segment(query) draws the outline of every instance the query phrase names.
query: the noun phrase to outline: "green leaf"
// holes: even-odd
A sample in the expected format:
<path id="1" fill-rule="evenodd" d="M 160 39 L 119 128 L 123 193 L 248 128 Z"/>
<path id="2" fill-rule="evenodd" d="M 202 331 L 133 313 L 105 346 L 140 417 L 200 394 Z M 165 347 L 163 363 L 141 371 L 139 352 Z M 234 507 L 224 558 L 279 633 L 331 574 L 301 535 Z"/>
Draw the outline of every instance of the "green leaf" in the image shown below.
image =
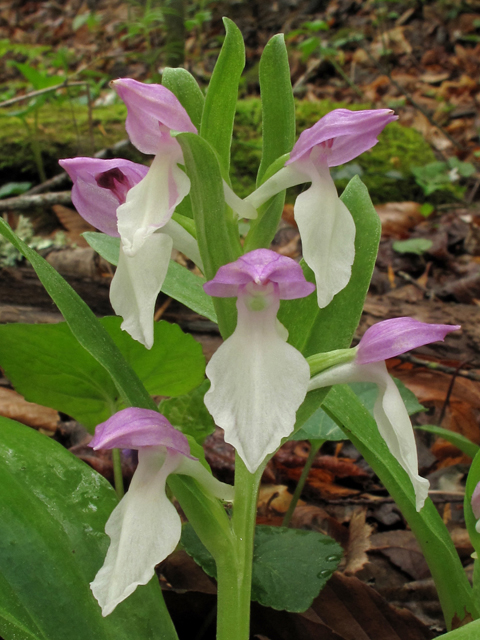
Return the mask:
<path id="1" fill-rule="evenodd" d="M 205 380 L 201 385 L 186 395 L 162 401 L 159 406 L 159 411 L 176 427 L 185 434 L 193 436 L 198 443 L 202 444 L 206 437 L 215 431 L 215 424 L 210 414 L 207 410 L 204 403 L 204 396 L 210 385 L 209 381 Z"/>
<path id="2" fill-rule="evenodd" d="M 162 78 L 162 84 L 173 93 L 178 99 L 187 112 L 192 122 L 197 129 L 200 130 L 203 109 L 205 100 L 202 92 L 198 84 L 194 78 L 186 69 L 166 67 L 163 71 Z"/>
<path id="3" fill-rule="evenodd" d="M 0 198 L 5 198 L 22 194 L 29 190 L 32 186 L 32 182 L 9 182 L 0 187 Z"/>
<path id="4" fill-rule="evenodd" d="M 217 316 L 212 298 L 206 294 L 202 286 L 206 282 L 205 278 L 197 276 L 186 268 L 171 260 L 169 266 L 166 278 L 162 287 L 163 293 L 180 302 L 197 313 L 207 318 L 217 324 Z"/>
<path id="5" fill-rule="evenodd" d="M 308 608 L 336 569 L 342 557 L 342 549 L 334 540 L 318 532 L 257 525 L 255 531 L 252 583 L 252 599 L 263 605 L 279 610 L 285 610 L 293 612 L 303 612 Z M 185 549 L 209 576 L 216 577 L 216 566 L 212 557 L 201 543 L 192 527 L 188 524 L 183 527 L 181 542 Z"/>
<path id="6" fill-rule="evenodd" d="M 477 640 L 480 636 L 480 620 L 476 620 L 464 626 L 455 630 L 439 636 L 439 640 Z"/>
<path id="7" fill-rule="evenodd" d="M 325 440 L 342 440 L 348 438 L 337 425 L 335 421 L 330 418 L 320 406 L 305 422 L 301 428 L 295 432 L 291 439 L 296 440 L 312 440 L 316 439 Z M 355 394 L 372 416 L 375 403 L 378 393 L 377 385 L 373 383 L 351 383 L 347 385 Z M 398 379 L 393 379 L 399 391 L 408 413 L 410 416 L 425 409 L 418 401 L 415 395 Z M 299 423 L 297 419 L 297 429 Z"/>
<path id="8" fill-rule="evenodd" d="M 182 133 L 176 137 L 182 148 L 186 170 L 191 182 L 191 200 L 197 232 L 197 239 L 206 277 L 209 280 L 213 278 L 220 267 L 236 260 L 240 253 L 240 248 L 238 244 L 238 226 L 236 244 L 232 240 L 232 228 L 227 217 L 222 178 L 216 154 L 209 144 L 199 136 L 191 133 Z M 224 338 L 228 337 L 234 330 L 236 323 L 236 309 L 234 300 L 226 298 L 214 298 L 213 302 L 218 320 L 220 330 Z"/>
<path id="9" fill-rule="evenodd" d="M 477 519 L 474 514 L 471 505 L 471 501 L 473 493 L 477 485 L 480 481 L 480 453 L 477 453 L 474 458 L 468 474 L 465 490 L 464 509 L 464 515 L 468 533 L 472 544 L 478 556 L 480 552 L 480 534 L 476 529 Z"/>
<path id="10" fill-rule="evenodd" d="M 269 167 L 280 158 L 291 151 L 295 140 L 295 108 L 287 53 L 283 34 L 278 34 L 269 40 L 263 52 L 259 66 L 259 76 L 262 105 L 262 126 L 263 152 L 257 178 L 257 187 L 262 182 Z M 277 229 L 283 210 L 285 195 L 284 190 L 260 208 L 257 218 L 251 222 L 251 227 L 245 242 L 245 250 L 249 251 L 261 247 L 269 247 Z"/>
<path id="11" fill-rule="evenodd" d="M 90 246 L 92 248 L 103 258 L 112 265 L 117 266 L 119 260 L 120 242 L 120 238 L 110 236 L 104 233 L 96 232 L 84 232 L 82 235 Z"/>
<path id="12" fill-rule="evenodd" d="M 200 135 L 212 145 L 219 157 L 223 177 L 228 180 L 230 164 L 230 151 L 236 107 L 238 96 L 238 86 L 245 63 L 245 50 L 242 34 L 236 25 L 228 18 L 223 18 L 226 34 L 224 42 L 213 72 L 206 95 L 200 131 Z"/>
<path id="13" fill-rule="evenodd" d="M 103 478 L 57 443 L 33 430 L 5 418 L 0 418 L 0 481 L 2 488 L 0 495 L 0 633 L 4 640 L 98 640 L 150 640 L 154 638 L 176 640 L 176 634 L 163 601 L 156 577 L 146 586 L 141 586 L 108 617 L 103 618 L 98 604 L 90 591 L 89 584 L 103 563 L 110 539 L 104 534 L 105 523 L 117 502 L 114 490 Z"/>
<path id="14" fill-rule="evenodd" d="M 257 183 L 261 180 L 267 168 L 281 156 L 291 151 L 295 141 L 295 107 L 291 82 L 287 51 L 285 45 L 283 34 L 278 34 L 271 38 L 265 47 L 260 60 L 259 69 L 259 77 L 262 105 L 262 125 L 263 147 L 262 158 L 258 173 Z"/>
<path id="15" fill-rule="evenodd" d="M 385 442 L 379 433 L 375 422 L 366 409 L 347 385 L 335 385 L 327 394 L 323 407 L 342 429 L 375 472 L 398 506 L 417 539 L 433 576 L 448 629 L 455 616 L 461 621 L 469 613 L 477 619 L 478 613 L 471 589 L 458 555 L 448 532 L 437 510 L 429 498 L 420 512 L 416 512 L 413 486 L 406 473 L 397 460 L 390 452 Z"/>
<path id="16" fill-rule="evenodd" d="M 38 254 L 17 237 L 6 222 L 0 219 L 0 232 L 31 264 L 46 290 L 59 309 L 77 340 L 109 373 L 116 385 L 124 402 L 129 406 L 135 406 L 152 409 L 157 408 L 147 391 L 131 367 L 125 360 L 108 333 L 90 309 L 63 278 Z"/>
<path id="17" fill-rule="evenodd" d="M 20 324 L 0 325 L 0 363 L 13 385 L 27 400 L 51 407 L 72 417 L 92 431 L 97 424 L 106 420 L 118 409 L 119 393 L 108 373 L 77 341 L 65 322 L 54 325 L 42 325 Z M 184 394 L 197 386 L 204 378 L 205 363 L 200 344 L 178 327 L 163 321 L 154 324 L 154 345 L 150 351 L 120 329 L 121 317 L 108 317 L 100 321 L 151 395 L 175 396 Z"/>
<path id="18" fill-rule="evenodd" d="M 11 64 L 17 68 L 27 80 L 31 83 L 35 90 L 39 90 L 61 84 L 66 78 L 59 76 L 49 76 L 44 72 L 40 72 L 26 63 L 20 63 L 12 61 Z"/>
<path id="19" fill-rule="evenodd" d="M 423 425 L 415 427 L 415 428 L 441 437 L 449 442 L 473 459 L 480 450 L 480 447 L 461 434 L 433 425 Z"/>
<path id="20" fill-rule="evenodd" d="M 211 297 L 207 295 L 203 289 L 205 279 L 195 275 L 186 268 L 171 260 L 165 281 L 162 287 L 162 292 L 185 305 L 194 311 L 216 323 L 217 318 Z M 114 265 L 118 265 L 120 239 L 96 232 L 86 232 L 82 234 L 90 246 L 106 260 Z"/>
<path id="21" fill-rule="evenodd" d="M 402 241 L 397 241 L 393 242 L 392 247 L 396 252 L 402 254 L 406 253 L 410 253 L 418 255 L 421 255 L 427 251 L 432 247 L 433 243 L 431 240 L 424 238 L 414 238 Z"/>
<path id="22" fill-rule="evenodd" d="M 365 186 L 358 177 L 353 177 L 341 197 L 353 216 L 356 227 L 355 250 L 355 259 L 352 269 L 352 275 L 347 286 L 335 296 L 332 302 L 324 309 L 319 309 L 315 293 L 300 300 L 282 302 L 279 318 L 289 331 L 289 342 L 306 356 L 327 351 L 349 347 L 360 319 L 376 259 L 381 230 L 381 224 Z M 303 262 L 303 267 L 307 280 L 314 282 L 313 273 Z"/>

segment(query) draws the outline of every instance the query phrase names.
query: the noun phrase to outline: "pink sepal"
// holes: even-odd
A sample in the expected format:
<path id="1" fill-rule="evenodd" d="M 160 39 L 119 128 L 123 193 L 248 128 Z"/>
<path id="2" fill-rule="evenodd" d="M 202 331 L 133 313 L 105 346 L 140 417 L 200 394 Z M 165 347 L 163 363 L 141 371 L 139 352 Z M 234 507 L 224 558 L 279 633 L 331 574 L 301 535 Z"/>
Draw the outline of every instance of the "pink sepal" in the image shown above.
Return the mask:
<path id="1" fill-rule="evenodd" d="M 325 115 L 314 125 L 301 134 L 290 155 L 287 165 L 297 161 L 307 159 L 312 149 L 318 145 L 323 145 L 322 159 L 331 167 L 348 162 L 372 147 L 378 142 L 377 137 L 387 124 L 397 119 L 392 110 L 384 109 L 353 111 L 345 109 L 336 109 Z"/>
<path id="2" fill-rule="evenodd" d="M 265 285 L 271 282 L 277 285 L 280 299 L 293 299 L 305 297 L 314 291 L 315 285 L 306 281 L 301 266 L 292 259 L 267 249 L 257 249 L 242 256 L 235 261 L 221 267 L 213 279 L 205 284 L 204 288 L 207 294 L 216 297 L 236 297 L 240 287 L 252 282 L 259 285 Z"/>
<path id="3" fill-rule="evenodd" d="M 60 160 L 59 164 L 68 174 L 73 181 L 72 196 L 72 201 L 78 212 L 85 220 L 101 231 L 111 236 L 118 236 L 116 209 L 124 202 L 128 190 L 141 181 L 148 171 L 148 167 L 123 159 L 114 159 L 108 160 L 86 157 L 78 157 Z"/>
<path id="4" fill-rule="evenodd" d="M 391 358 L 415 348 L 437 341 L 443 341 L 447 333 L 461 329 L 460 325 L 445 325 L 424 323 L 409 317 L 403 317 L 386 320 L 375 324 L 366 331 L 359 344 L 356 359 L 357 364 L 364 364 L 382 361 Z"/>
<path id="5" fill-rule="evenodd" d="M 106 421 L 100 424 L 96 428 L 94 437 L 88 445 L 94 449 L 109 449 L 118 448 L 139 449 L 152 446 L 164 446 L 172 452 L 176 452 L 195 460 L 190 454 L 190 450 L 187 438 L 180 431 L 176 430 L 164 416 L 156 411 L 142 408 L 131 407 L 119 411 Z"/>
<path id="6" fill-rule="evenodd" d="M 156 155 L 163 142 L 168 142 L 169 134 L 165 129 L 183 132 L 198 133 L 186 111 L 177 98 L 171 91 L 159 84 L 147 84 L 128 78 L 121 78 L 111 82 L 111 86 L 115 89 L 120 98 L 125 102 L 128 112 L 126 120 L 126 130 L 134 146 L 144 153 Z"/>
<path id="7" fill-rule="evenodd" d="M 480 519 L 480 482 L 479 482 L 476 487 L 472 495 L 471 504 L 474 515 L 477 520 Z"/>

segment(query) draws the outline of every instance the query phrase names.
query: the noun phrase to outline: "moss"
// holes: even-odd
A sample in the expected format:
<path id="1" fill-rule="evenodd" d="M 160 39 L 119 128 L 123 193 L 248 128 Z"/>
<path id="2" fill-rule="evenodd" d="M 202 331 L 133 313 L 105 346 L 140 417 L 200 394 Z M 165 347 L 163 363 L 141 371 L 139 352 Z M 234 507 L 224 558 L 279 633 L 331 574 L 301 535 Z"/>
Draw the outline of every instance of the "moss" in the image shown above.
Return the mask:
<path id="1" fill-rule="evenodd" d="M 418 132 L 393 123 L 387 127 L 380 137 L 380 142 L 370 151 L 364 154 L 347 166 L 345 171 L 336 170 L 336 183 L 341 191 L 353 173 L 360 172 L 375 202 L 399 201 L 418 198 L 423 199 L 422 190 L 416 184 L 410 170 L 411 166 L 422 166 L 436 160 L 433 151 Z M 126 114 L 126 107 L 121 103 L 103 107 L 95 107 L 93 111 L 93 150 L 86 106 L 63 102 L 44 104 L 39 113 L 39 142 L 47 174 L 51 176 L 58 172 L 58 158 L 80 155 L 92 155 L 93 151 L 111 146 L 126 136 L 124 125 Z M 234 137 L 232 145 L 232 184 L 236 192 L 243 198 L 253 190 L 262 150 L 261 135 L 262 127 L 260 98 L 238 101 Z M 25 127 L 19 119 L 0 114 L 0 170 L 5 178 L 5 182 L 18 179 L 37 179 L 36 168 Z M 298 133 L 311 126 L 321 117 L 333 109 L 347 106 L 354 109 L 368 108 L 369 105 L 349 105 L 327 101 L 313 102 L 298 101 L 296 111 Z M 141 155 L 130 159 L 141 161 Z M 31 114 L 28 121 L 34 122 Z"/>
<path id="2" fill-rule="evenodd" d="M 90 130 L 87 106 L 71 105 L 67 102 L 57 102 L 44 105 L 38 112 L 38 130 L 36 135 L 47 175 L 51 176 L 58 172 L 58 159 L 81 155 L 91 155 L 100 149 L 110 146 L 125 137 L 125 124 L 126 109 L 123 103 L 105 107 L 98 107 L 93 110 L 92 131 Z M 21 177 L 38 180 L 36 166 L 31 148 L 31 140 L 26 125 L 17 117 L 12 117 L 0 112 L 0 172 L 9 179 Z M 27 118 L 28 130 L 34 132 L 34 116 L 30 113 Z"/>

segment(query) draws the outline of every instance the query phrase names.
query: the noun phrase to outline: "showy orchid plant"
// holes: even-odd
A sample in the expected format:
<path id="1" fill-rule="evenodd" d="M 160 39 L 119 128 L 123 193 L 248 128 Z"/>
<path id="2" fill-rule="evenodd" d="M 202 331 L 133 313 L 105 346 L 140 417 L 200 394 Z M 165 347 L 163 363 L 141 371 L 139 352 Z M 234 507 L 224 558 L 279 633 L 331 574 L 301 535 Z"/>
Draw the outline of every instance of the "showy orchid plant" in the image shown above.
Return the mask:
<path id="1" fill-rule="evenodd" d="M 110 83 L 127 108 L 126 131 L 135 148 L 153 157 L 149 167 L 123 159 L 70 158 L 59 161 L 73 181 L 72 200 L 79 214 L 100 232 L 84 234 L 90 245 L 116 267 L 109 294 L 117 318 L 97 319 L 63 279 L 0 220 L 0 231 L 29 259 L 68 324 L 6 329 L 3 343 L 14 344 L 16 354 L 27 343 L 32 363 L 40 362 L 49 384 L 36 390 L 23 377 L 6 347 L 0 347 L 0 364 L 27 399 L 40 401 L 82 422 L 94 435 L 88 446 L 97 451 L 112 450 L 117 497 L 101 477 L 41 435 L 38 440 L 10 421 L 2 421 L 9 464 L 3 483 L 10 483 L 13 499 L 0 498 L 13 534 L 0 532 L 8 547 L 7 565 L 0 557 L 0 592 L 7 604 L 0 611 L 0 634 L 5 639 L 78 637 L 65 626 L 65 612 L 78 609 L 80 639 L 177 638 L 154 571 L 180 545 L 218 582 L 217 640 L 249 640 L 251 597 L 276 609 L 306 611 L 340 561 L 341 548 L 321 533 L 255 526 L 258 487 L 267 463 L 286 440 L 303 436 L 314 444 L 330 439 L 324 421 L 333 419 L 340 437 L 351 439 L 396 502 L 422 548 L 436 584 L 448 629 L 474 619 L 470 628 L 478 629 L 480 579 L 475 576 L 472 590 L 444 523 L 428 497 L 429 482 L 419 474 L 415 438 L 405 401 L 409 392 L 390 377 L 385 361 L 411 349 L 443 339 L 460 326 L 427 324 L 411 318 L 388 319 L 369 328 L 359 342 L 355 338 L 380 239 L 380 222 L 360 178 L 353 178 L 340 198 L 329 170 L 371 149 L 396 116 L 388 109 L 355 110 L 334 109 L 295 139 L 295 110 L 284 38 L 276 35 L 265 48 L 259 68 L 263 125 L 263 153 L 255 189 L 242 201 L 229 184 L 230 150 L 239 80 L 245 62 L 242 35 L 231 21 L 225 20 L 227 35 L 205 97 L 187 70 L 165 69 L 162 86 L 125 78 Z M 160 290 L 217 324 L 224 341 L 206 366 L 198 344 L 178 328 L 153 319 Z M 26 546 L 15 541 L 34 526 L 37 538 L 59 539 L 36 556 L 52 560 L 56 573 L 46 575 L 45 584 L 62 586 L 48 602 L 30 597 L 29 585 L 5 567 L 21 565 Z M 291 192 L 304 258 L 298 262 L 270 249 L 283 208 L 286 189 L 305 184 L 303 192 Z M 235 485 L 214 479 L 200 445 L 216 423 L 235 450 Z M 480 458 L 467 484 L 466 516 L 473 545 L 480 551 Z M 123 495 L 121 460 L 135 455 L 139 461 L 127 492 Z M 369 383 L 376 398 L 371 412 L 352 383 Z M 32 472 L 39 460 L 52 460 L 53 481 Z M 171 261 L 172 248 L 184 254 L 196 271 Z M 240 238 L 240 220 L 248 221 L 248 233 Z M 23 482 L 29 502 L 16 497 Z M 25 515 L 29 509 L 37 515 L 33 525 Z M 158 405 L 152 396 L 168 397 Z M 42 576 L 48 562 L 36 569 Z"/>

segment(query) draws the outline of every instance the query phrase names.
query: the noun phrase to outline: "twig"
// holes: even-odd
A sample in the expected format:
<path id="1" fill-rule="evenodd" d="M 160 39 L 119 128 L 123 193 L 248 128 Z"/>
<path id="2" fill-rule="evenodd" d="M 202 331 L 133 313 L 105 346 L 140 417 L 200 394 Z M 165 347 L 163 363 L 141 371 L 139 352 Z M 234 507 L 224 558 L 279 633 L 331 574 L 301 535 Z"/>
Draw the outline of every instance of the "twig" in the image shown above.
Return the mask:
<path id="1" fill-rule="evenodd" d="M 480 381 L 480 374 L 471 371 L 459 369 L 438 363 L 421 359 L 409 354 L 400 354 L 400 355 L 394 357 L 402 361 L 417 365 L 432 370 L 439 371 L 443 373 L 452 374 L 472 380 L 476 381 Z"/>
<path id="2" fill-rule="evenodd" d="M 13 98 L 12 98 L 0 103 L 0 107 L 7 107 L 15 104 L 22 101 L 42 95 L 63 88 L 75 86 L 88 86 L 88 83 L 84 81 L 68 82 L 67 80 L 60 84 L 50 87 L 38 90 Z"/>
<path id="3" fill-rule="evenodd" d="M 47 206 L 58 204 L 71 204 L 71 191 L 61 191 L 63 192 L 58 192 L 30 195 L 23 195 L 11 198 L 0 200 L 0 212 L 27 210 L 34 207 Z"/>
<path id="4" fill-rule="evenodd" d="M 458 366 L 455 371 L 452 375 L 443 405 L 441 409 L 440 415 L 438 419 L 438 426 L 441 427 L 450 399 L 456 379 L 458 376 L 458 372 L 465 363 L 466 362 L 461 362 Z"/>

